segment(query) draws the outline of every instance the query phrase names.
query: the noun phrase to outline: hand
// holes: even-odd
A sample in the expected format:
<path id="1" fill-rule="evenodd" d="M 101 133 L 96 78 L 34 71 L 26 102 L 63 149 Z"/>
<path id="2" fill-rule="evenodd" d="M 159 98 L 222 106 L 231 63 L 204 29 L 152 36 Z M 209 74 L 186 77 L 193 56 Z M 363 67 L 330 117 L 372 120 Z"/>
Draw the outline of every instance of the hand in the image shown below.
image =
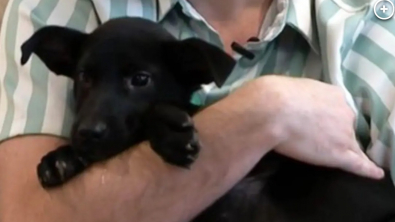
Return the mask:
<path id="1" fill-rule="evenodd" d="M 278 108 L 276 116 L 280 141 L 279 145 L 275 147 L 275 151 L 286 156 L 311 164 L 341 169 L 361 176 L 365 176 L 374 179 L 381 179 L 384 175 L 384 171 L 378 167 L 365 155 L 356 139 L 354 128 L 355 117 L 354 113 L 347 103 L 343 91 L 339 87 L 323 83 L 315 80 L 275 76 L 269 76 L 265 78 L 263 86 L 268 93 L 278 98 L 272 103 L 281 103 L 274 106 Z"/>

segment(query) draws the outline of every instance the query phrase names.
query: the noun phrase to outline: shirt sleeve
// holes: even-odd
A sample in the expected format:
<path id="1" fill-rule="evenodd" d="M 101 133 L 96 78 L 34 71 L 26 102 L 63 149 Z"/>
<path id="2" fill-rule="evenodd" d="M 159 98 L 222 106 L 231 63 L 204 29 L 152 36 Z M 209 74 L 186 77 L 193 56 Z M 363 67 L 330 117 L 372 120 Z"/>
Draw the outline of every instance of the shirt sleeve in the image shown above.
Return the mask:
<path id="1" fill-rule="evenodd" d="M 83 31 L 89 32 L 98 26 L 98 20 L 91 1 L 69 0 L 65 1 L 37 0 L 10 0 L 5 11 L 0 38 L 0 141 L 20 135 L 37 134 L 46 134 L 68 138 L 73 118 L 73 107 L 71 95 L 72 82 L 66 78 L 52 74 L 37 56 L 33 55 L 25 66 L 21 66 L 20 61 L 21 54 L 20 47 L 36 30 L 47 25 L 55 25 L 66 26 Z"/>
<path id="2" fill-rule="evenodd" d="M 395 154 L 395 136 L 394 132 L 395 122 L 395 20 L 391 19 L 386 21 L 380 20 L 373 15 L 365 21 L 362 29 L 352 45 L 350 50 L 344 58 L 342 66 L 345 84 L 352 95 L 361 114 L 358 119 L 359 129 L 366 129 L 369 137 L 367 148 L 367 153 L 374 161 L 380 165 L 391 169 L 393 176 L 395 176 L 395 164 L 394 160 Z"/>

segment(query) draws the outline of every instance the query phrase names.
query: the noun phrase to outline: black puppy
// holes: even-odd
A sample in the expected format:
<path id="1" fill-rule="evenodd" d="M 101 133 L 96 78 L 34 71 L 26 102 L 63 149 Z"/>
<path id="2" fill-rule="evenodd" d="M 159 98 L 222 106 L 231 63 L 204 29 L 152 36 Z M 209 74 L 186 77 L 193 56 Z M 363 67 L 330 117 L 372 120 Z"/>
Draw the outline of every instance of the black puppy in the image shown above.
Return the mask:
<path id="1" fill-rule="evenodd" d="M 62 184 L 82 171 L 92 163 L 106 159 L 121 152 L 136 143 L 148 139 L 153 149 L 167 162 L 182 167 L 189 167 L 197 157 L 199 150 L 198 138 L 190 117 L 197 109 L 189 104 L 191 94 L 202 84 L 214 82 L 220 87 L 234 66 L 234 60 L 219 49 L 199 39 L 177 40 L 157 24 L 139 18 L 121 18 L 107 22 L 90 34 L 86 34 L 66 28 L 50 26 L 37 31 L 22 47 L 22 65 L 34 52 L 55 73 L 65 75 L 74 80 L 74 91 L 76 102 L 76 117 L 70 145 L 61 147 L 45 156 L 38 167 L 38 176 L 44 188 Z M 248 176 L 238 183 L 235 187 L 196 218 L 193 222 L 371 222 L 387 222 L 395 217 L 395 192 L 388 174 L 385 180 L 375 181 L 355 176 L 341 171 L 315 167 L 287 159 L 272 153 L 263 159 Z"/>
<path id="2" fill-rule="evenodd" d="M 26 63 L 32 53 L 36 54 L 46 65 L 54 73 L 72 78 L 74 82 L 74 92 L 76 103 L 76 118 L 71 135 L 71 144 L 61 147 L 45 156 L 38 167 L 38 177 L 44 187 L 56 186 L 70 179 L 94 162 L 110 158 L 138 142 L 148 139 L 153 149 L 167 162 L 183 167 L 189 167 L 197 157 L 199 150 L 198 139 L 190 116 L 196 109 L 189 103 L 191 95 L 201 84 L 213 82 L 220 86 L 234 67 L 234 60 L 219 49 L 201 40 L 193 39 L 179 41 L 155 23 L 140 18 L 122 18 L 108 21 L 89 35 L 67 28 L 50 26 L 40 29 L 22 45 L 22 64 Z"/>

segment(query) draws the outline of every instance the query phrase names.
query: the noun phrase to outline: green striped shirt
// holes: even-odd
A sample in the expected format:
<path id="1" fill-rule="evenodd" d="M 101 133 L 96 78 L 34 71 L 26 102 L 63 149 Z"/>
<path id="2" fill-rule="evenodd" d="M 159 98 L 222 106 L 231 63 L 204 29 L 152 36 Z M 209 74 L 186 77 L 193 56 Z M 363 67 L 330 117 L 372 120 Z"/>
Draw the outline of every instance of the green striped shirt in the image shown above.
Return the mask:
<path id="1" fill-rule="evenodd" d="M 240 55 L 234 56 L 238 63 L 224 85 L 219 89 L 212 84 L 205 85 L 193 95 L 192 102 L 201 105 L 208 105 L 224 97 L 247 81 L 268 74 L 277 74 L 316 79 L 342 87 L 347 96 L 347 100 L 358 115 L 356 129 L 367 153 L 379 165 L 392 168 L 395 177 L 395 138 L 394 134 L 395 120 L 395 33 L 395 19 L 384 21 L 376 18 L 373 9 L 375 1 L 365 0 L 274 0 L 262 25 L 259 37 L 260 41 L 246 43 L 245 47 L 256 55 L 252 61 Z M 221 40 L 215 29 L 185 0 L 10 0 L 4 16 L 0 41 L 0 140 L 24 134 L 47 134 L 68 138 L 73 118 L 73 101 L 71 95 L 72 82 L 64 77 L 53 75 L 35 55 L 24 67 L 19 65 L 21 44 L 36 30 L 46 25 L 62 25 L 89 32 L 108 19 L 123 16 L 139 16 L 158 22 L 179 39 L 198 37 L 223 48 Z"/>

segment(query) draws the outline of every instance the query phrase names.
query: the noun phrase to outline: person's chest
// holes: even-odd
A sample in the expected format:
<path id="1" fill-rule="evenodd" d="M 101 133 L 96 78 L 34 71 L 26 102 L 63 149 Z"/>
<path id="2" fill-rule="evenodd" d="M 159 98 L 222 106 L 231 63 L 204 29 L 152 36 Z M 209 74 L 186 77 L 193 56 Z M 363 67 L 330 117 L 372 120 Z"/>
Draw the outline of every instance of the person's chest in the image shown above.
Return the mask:
<path id="1" fill-rule="evenodd" d="M 219 89 L 212 84 L 202 86 L 202 89 L 195 93 L 193 100 L 194 103 L 200 105 L 208 105 L 218 100 L 223 98 L 231 92 L 239 87 L 243 84 L 264 75 L 273 74 L 312 78 L 321 80 L 322 72 L 322 68 L 320 55 L 314 51 L 304 37 L 292 27 L 287 24 L 285 20 L 275 24 L 276 14 L 270 19 L 270 12 L 265 21 L 267 24 L 262 25 L 261 35 L 257 38 L 253 38 L 248 43 L 238 46 L 249 52 L 250 56 L 235 52 L 234 59 L 238 62 L 223 86 Z M 160 22 L 170 33 L 180 39 L 185 39 L 195 37 L 202 39 L 223 49 L 225 48 L 224 44 L 217 32 L 199 15 L 193 15 L 194 12 L 185 11 L 182 13 L 176 9 L 166 15 L 166 18 Z"/>

